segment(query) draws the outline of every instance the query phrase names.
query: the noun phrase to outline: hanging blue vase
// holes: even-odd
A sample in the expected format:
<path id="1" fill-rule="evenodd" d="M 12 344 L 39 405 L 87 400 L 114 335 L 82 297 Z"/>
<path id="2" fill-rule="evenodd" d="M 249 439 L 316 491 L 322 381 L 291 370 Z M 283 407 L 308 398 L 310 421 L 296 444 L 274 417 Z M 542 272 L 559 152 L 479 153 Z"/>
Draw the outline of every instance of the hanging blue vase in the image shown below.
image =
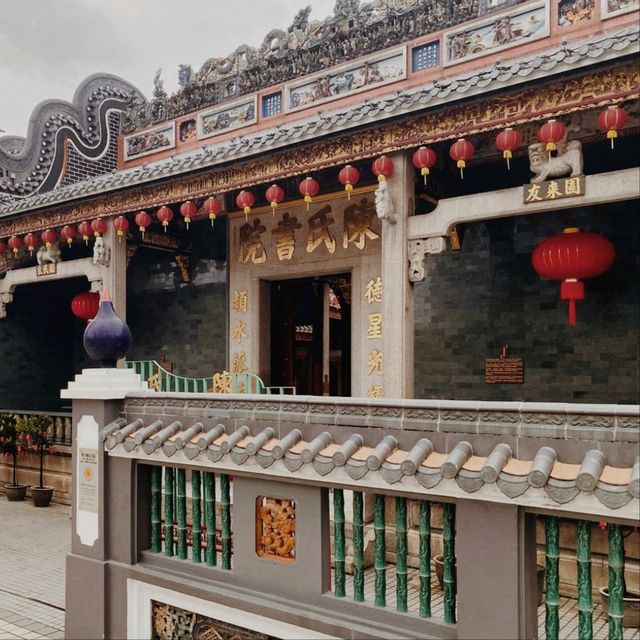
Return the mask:
<path id="1" fill-rule="evenodd" d="M 128 326 L 117 314 L 106 288 L 104 288 L 101 295 L 99 309 L 96 316 L 88 325 L 84 333 L 83 340 L 84 348 L 91 359 L 100 360 L 102 367 L 115 367 L 118 359 L 123 358 L 131 345 L 132 337 Z"/>

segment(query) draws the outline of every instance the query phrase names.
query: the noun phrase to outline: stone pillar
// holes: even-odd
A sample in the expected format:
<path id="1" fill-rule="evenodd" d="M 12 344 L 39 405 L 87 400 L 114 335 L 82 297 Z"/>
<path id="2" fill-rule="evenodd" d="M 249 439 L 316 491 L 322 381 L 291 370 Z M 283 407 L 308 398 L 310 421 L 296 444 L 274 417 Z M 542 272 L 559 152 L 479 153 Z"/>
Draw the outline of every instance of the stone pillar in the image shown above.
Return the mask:
<path id="1" fill-rule="evenodd" d="M 458 638 L 486 638 L 511 640 L 537 638 L 536 550 L 535 539 L 535 516 L 527 515 L 516 506 L 478 501 L 460 501 L 456 507 L 456 538 L 455 547 L 457 567 Z"/>
<path id="2" fill-rule="evenodd" d="M 414 318 L 413 290 L 407 275 L 407 240 L 408 218 L 414 212 L 415 171 L 410 158 L 406 151 L 391 155 L 394 165 L 394 174 L 387 182 L 389 195 L 393 204 L 393 218 L 383 218 L 382 245 L 383 322 L 383 395 L 387 397 L 400 398 L 413 397 L 414 353 Z"/>
<path id="3" fill-rule="evenodd" d="M 111 251 L 107 277 L 104 283 L 107 287 L 110 293 L 116 311 L 122 320 L 126 322 L 126 270 L 127 264 L 126 237 L 121 238 L 119 242 L 112 219 L 108 219 L 108 228 L 104 235 L 105 242 Z"/>

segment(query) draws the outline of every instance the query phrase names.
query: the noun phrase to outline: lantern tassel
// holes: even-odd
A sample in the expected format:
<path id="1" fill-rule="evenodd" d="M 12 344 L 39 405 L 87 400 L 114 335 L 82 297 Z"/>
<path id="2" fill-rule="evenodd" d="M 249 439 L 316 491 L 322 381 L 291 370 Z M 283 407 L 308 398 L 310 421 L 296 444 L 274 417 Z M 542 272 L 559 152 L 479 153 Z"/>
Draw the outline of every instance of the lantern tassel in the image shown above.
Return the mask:
<path id="1" fill-rule="evenodd" d="M 570 298 L 568 309 L 568 326 L 573 327 L 576 325 L 576 300 Z"/>
<path id="2" fill-rule="evenodd" d="M 568 300 L 568 325 L 573 328 L 576 324 L 576 301 L 584 299 L 585 295 L 584 283 L 575 279 L 566 279 L 561 284 L 561 300 Z"/>
<path id="3" fill-rule="evenodd" d="M 351 193 L 353 189 L 353 187 L 351 183 L 347 183 L 345 186 L 345 190 L 347 194 L 347 198 L 349 201 L 351 197 Z"/>
<path id="4" fill-rule="evenodd" d="M 422 167 L 421 172 L 423 178 L 425 189 L 426 191 L 427 181 L 427 175 L 429 175 L 429 168 L 427 167 Z"/>

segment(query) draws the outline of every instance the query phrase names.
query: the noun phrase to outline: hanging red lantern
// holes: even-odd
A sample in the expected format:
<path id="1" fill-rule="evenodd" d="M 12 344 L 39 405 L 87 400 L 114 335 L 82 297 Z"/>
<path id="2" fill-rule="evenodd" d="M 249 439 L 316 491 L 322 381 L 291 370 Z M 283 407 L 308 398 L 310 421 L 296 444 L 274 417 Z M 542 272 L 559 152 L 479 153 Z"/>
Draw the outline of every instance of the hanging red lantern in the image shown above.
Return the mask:
<path id="1" fill-rule="evenodd" d="M 615 259 L 615 249 L 608 239 L 596 233 L 584 232 L 577 227 L 565 228 L 563 233 L 548 238 L 536 246 L 532 255 L 532 263 L 535 270 L 539 275 L 547 279 L 562 280 L 560 294 L 561 300 L 569 300 L 569 326 L 576 326 L 576 301 L 585 299 L 584 284 L 581 280 L 598 276 L 607 271 L 612 265 Z"/>
<path id="2" fill-rule="evenodd" d="M 95 218 L 91 223 L 91 228 L 95 237 L 99 237 L 106 232 L 107 228 L 107 224 L 105 220 L 101 218 Z"/>
<path id="3" fill-rule="evenodd" d="M 618 134 L 617 132 L 624 127 L 628 119 L 628 114 L 623 108 L 613 105 L 608 107 L 603 111 L 601 112 L 598 118 L 598 124 L 601 129 L 606 132 L 608 138 L 611 142 L 611 149 L 614 149 L 614 141 Z"/>
<path id="4" fill-rule="evenodd" d="M 189 200 L 188 200 L 181 205 L 179 210 L 184 219 L 187 229 L 189 229 L 189 225 L 193 217 L 197 214 L 198 208 L 196 204 Z"/>
<path id="5" fill-rule="evenodd" d="M 307 205 L 307 212 L 309 209 L 309 207 L 312 202 L 313 197 L 319 193 L 320 187 L 319 183 L 315 179 L 308 176 L 302 180 L 299 185 L 299 190 L 300 194 L 304 197 L 304 200 Z"/>
<path id="6" fill-rule="evenodd" d="M 168 206 L 164 205 L 157 211 L 156 215 L 158 219 L 162 224 L 165 233 L 167 232 L 167 228 L 174 215 L 172 210 Z"/>
<path id="7" fill-rule="evenodd" d="M 66 225 L 61 229 L 60 234 L 61 238 L 66 241 L 70 248 L 76 235 L 76 228 L 72 225 Z"/>
<path id="8" fill-rule="evenodd" d="M 126 232 L 129 228 L 129 222 L 125 216 L 119 216 L 114 219 L 113 224 L 116 231 L 118 237 L 118 241 L 121 242 L 122 237 L 124 236 Z"/>
<path id="9" fill-rule="evenodd" d="M 14 235 L 9 238 L 8 243 L 9 247 L 13 250 L 14 255 L 17 255 L 22 245 L 22 239 L 19 237 Z"/>
<path id="10" fill-rule="evenodd" d="M 145 211 L 141 211 L 136 214 L 135 219 L 135 223 L 138 227 L 141 233 L 143 238 L 146 230 L 152 223 L 152 219 L 150 215 Z"/>
<path id="11" fill-rule="evenodd" d="M 241 190 L 238 194 L 236 198 L 236 204 L 240 209 L 244 209 L 245 219 L 250 212 L 255 200 L 254 196 L 252 192 L 247 190 Z"/>
<path id="12" fill-rule="evenodd" d="M 98 314 L 100 297 L 98 293 L 92 292 L 83 292 L 74 297 L 71 302 L 71 310 L 75 316 L 88 322 L 94 318 Z"/>
<path id="13" fill-rule="evenodd" d="M 338 175 L 338 178 L 340 182 L 345 188 L 347 194 L 347 198 L 350 199 L 351 193 L 353 190 L 353 186 L 356 185 L 360 178 L 360 173 L 357 168 L 356 168 L 351 165 L 347 165 L 341 169 Z"/>
<path id="14" fill-rule="evenodd" d="M 217 215 L 222 209 L 222 203 L 215 197 L 211 196 L 205 201 L 203 206 L 205 211 L 208 215 L 211 222 L 211 226 L 213 227 L 214 221 Z"/>
<path id="15" fill-rule="evenodd" d="M 57 234 L 52 229 L 47 229 L 42 233 L 41 238 L 44 243 L 46 248 L 49 249 L 52 245 L 57 239 Z"/>
<path id="16" fill-rule="evenodd" d="M 513 156 L 513 151 L 517 149 L 522 143 L 522 137 L 519 131 L 510 127 L 507 127 L 498 134 L 496 138 L 496 145 L 499 150 L 503 152 L 503 157 L 506 161 L 508 170 L 510 170 L 510 160 Z"/>
<path id="17" fill-rule="evenodd" d="M 392 160 L 386 156 L 382 155 L 373 162 L 372 167 L 373 173 L 376 175 L 379 182 L 383 182 L 384 181 L 392 176 L 394 171 L 394 165 Z"/>
<path id="18" fill-rule="evenodd" d="M 275 213 L 275 209 L 277 208 L 279 203 L 280 203 L 284 200 L 285 194 L 284 190 L 278 185 L 274 183 L 266 190 L 265 195 L 266 200 L 269 202 L 272 208 L 272 213 Z"/>
<path id="19" fill-rule="evenodd" d="M 32 233 L 29 233 L 24 236 L 23 242 L 25 246 L 28 250 L 30 255 L 32 255 L 38 243 L 38 239 L 36 235 Z"/>
<path id="20" fill-rule="evenodd" d="M 4 254 L 7 250 L 7 246 L 4 241 L 0 240 L 0 254 Z"/>
<path id="21" fill-rule="evenodd" d="M 87 246 L 89 238 L 92 233 L 92 228 L 90 222 L 81 222 L 78 226 L 78 233 L 81 234 L 82 238 Z"/>
<path id="22" fill-rule="evenodd" d="M 464 179 L 463 171 L 466 166 L 466 163 L 474 156 L 475 150 L 473 144 L 464 138 L 461 138 L 451 145 L 449 153 L 451 158 L 456 162 L 456 166 L 460 171 L 461 179 Z"/>
<path id="23" fill-rule="evenodd" d="M 564 125 L 561 121 L 554 119 L 550 119 L 538 129 L 538 137 L 539 141 L 545 144 L 545 149 L 549 152 L 549 156 L 551 156 L 551 152 L 557 150 L 557 143 L 565 137 L 566 133 L 566 129 Z"/>
<path id="24" fill-rule="evenodd" d="M 430 148 L 425 146 L 421 146 L 414 152 L 412 159 L 413 164 L 416 168 L 421 170 L 421 174 L 424 180 L 425 187 L 427 183 L 427 175 L 429 175 L 431 168 L 436 164 L 436 153 Z"/>

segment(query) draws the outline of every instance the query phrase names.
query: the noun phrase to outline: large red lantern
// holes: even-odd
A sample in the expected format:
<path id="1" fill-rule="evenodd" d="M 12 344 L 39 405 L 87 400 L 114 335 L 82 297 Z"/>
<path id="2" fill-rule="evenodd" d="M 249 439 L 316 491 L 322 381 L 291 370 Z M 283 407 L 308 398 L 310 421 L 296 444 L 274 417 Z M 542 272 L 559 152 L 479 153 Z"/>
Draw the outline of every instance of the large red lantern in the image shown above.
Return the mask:
<path id="1" fill-rule="evenodd" d="M 114 219 L 113 224 L 116 231 L 118 237 L 118 241 L 121 242 L 122 237 L 124 236 L 126 232 L 129 228 L 129 222 L 125 216 L 119 216 Z"/>
<path id="2" fill-rule="evenodd" d="M 9 247 L 13 250 L 14 255 L 17 255 L 22 245 L 22 239 L 19 237 L 14 235 L 9 238 L 8 243 Z"/>
<path id="3" fill-rule="evenodd" d="M 615 249 L 609 240 L 599 234 L 583 231 L 577 227 L 565 228 L 563 233 L 546 239 L 536 246 L 532 255 L 532 264 L 538 274 L 546 279 L 562 280 L 560 294 L 561 300 L 569 300 L 569 326 L 576 326 L 576 301 L 585 299 L 584 284 L 581 280 L 598 276 L 607 271 L 612 265 L 615 259 Z"/>
<path id="4" fill-rule="evenodd" d="M 42 240 L 45 244 L 45 245 L 48 250 L 57 239 L 57 234 L 52 229 L 48 229 L 43 232 L 41 236 Z"/>
<path id="5" fill-rule="evenodd" d="M 222 209 L 222 203 L 215 197 L 211 196 L 205 200 L 203 207 L 205 211 L 208 215 L 211 222 L 211 226 L 213 227 L 214 221 L 217 215 Z"/>
<path id="6" fill-rule="evenodd" d="M 85 221 L 86 222 L 81 222 L 78 226 L 78 233 L 81 234 L 82 238 L 87 246 L 89 238 L 92 233 L 92 228 L 90 223 Z"/>
<path id="7" fill-rule="evenodd" d="M 61 229 L 60 234 L 61 238 L 66 241 L 70 248 L 76 235 L 76 228 L 72 225 L 66 225 Z"/>
<path id="8" fill-rule="evenodd" d="M 425 146 L 421 146 L 414 152 L 412 159 L 413 164 L 416 168 L 421 170 L 421 174 L 423 177 L 425 187 L 427 182 L 427 175 L 429 175 L 431 168 L 436 164 L 436 153 L 430 148 Z"/>
<path id="9" fill-rule="evenodd" d="M 181 205 L 179 210 L 184 219 L 187 229 L 189 229 L 189 225 L 193 217 L 197 214 L 198 208 L 196 204 L 189 200 Z"/>
<path id="10" fill-rule="evenodd" d="M 279 203 L 280 203 L 284 200 L 285 194 L 284 190 L 278 185 L 274 183 L 266 190 L 265 195 L 266 200 L 269 202 L 272 208 L 272 213 L 275 213 L 275 209 L 277 208 Z"/>
<path id="11" fill-rule="evenodd" d="M 394 169 L 393 161 L 388 157 L 383 155 L 378 158 L 374 161 L 372 165 L 372 169 L 373 173 L 377 176 L 379 182 L 382 182 L 389 178 L 393 175 Z"/>
<path id="12" fill-rule="evenodd" d="M 510 170 L 510 160 L 513 155 L 513 151 L 517 149 L 522 143 L 522 137 L 518 130 L 508 127 L 507 127 L 498 134 L 496 138 L 496 145 L 499 150 L 503 152 L 503 157 L 506 161 L 508 170 Z"/>
<path id="13" fill-rule="evenodd" d="M 456 162 L 456 166 L 460 171 L 461 179 L 464 179 L 463 170 L 466 166 L 466 162 L 472 158 L 475 152 L 475 150 L 471 142 L 463 138 L 461 138 L 451 145 L 449 153 L 451 158 Z"/>
<path id="14" fill-rule="evenodd" d="M 353 186 L 356 185 L 360 178 L 360 174 L 357 168 L 356 168 L 351 165 L 347 165 L 341 169 L 338 175 L 338 178 L 340 182 L 345 188 L 347 194 L 347 198 L 350 199 L 351 193 L 353 190 Z"/>
<path id="15" fill-rule="evenodd" d="M 158 210 L 156 214 L 158 219 L 162 224 L 165 233 L 167 232 L 167 228 L 170 222 L 173 218 L 173 212 L 168 206 L 164 205 Z"/>
<path id="16" fill-rule="evenodd" d="M 629 116 L 623 108 L 616 106 L 609 106 L 598 116 L 598 124 L 601 129 L 607 133 L 607 137 L 611 142 L 611 149 L 614 149 L 614 141 L 618 134 L 617 132 L 624 127 Z"/>
<path id="17" fill-rule="evenodd" d="M 98 293 L 92 292 L 84 292 L 77 295 L 72 299 L 71 306 L 71 310 L 75 316 L 88 322 L 93 319 L 97 315 L 99 308 L 99 303 L 100 297 Z"/>
<path id="18" fill-rule="evenodd" d="M 550 119 L 538 129 L 538 137 L 539 141 L 545 144 L 545 148 L 551 156 L 551 152 L 557 150 L 557 143 L 564 138 L 566 131 L 564 124 L 560 121 L 554 119 Z"/>
<path id="19" fill-rule="evenodd" d="M 141 211 L 136 214 L 135 219 L 135 223 L 138 227 L 141 233 L 143 238 L 146 230 L 152 223 L 152 219 L 150 215 L 145 211 Z"/>
<path id="20" fill-rule="evenodd" d="M 308 210 L 314 196 L 318 195 L 320 188 L 319 183 L 313 178 L 308 176 L 301 181 L 299 185 L 299 191 L 307 205 L 307 210 Z"/>
<path id="21" fill-rule="evenodd" d="M 91 228 L 95 237 L 99 237 L 106 232 L 107 228 L 107 224 L 105 220 L 99 217 L 95 219 L 91 222 Z"/>
<path id="22" fill-rule="evenodd" d="M 25 246 L 28 250 L 30 255 L 32 255 L 38 243 L 38 239 L 36 235 L 32 233 L 29 233 L 24 236 L 23 242 Z"/>
<path id="23" fill-rule="evenodd" d="M 239 208 L 243 210 L 245 214 L 245 219 L 251 211 L 251 208 L 255 202 L 255 198 L 252 192 L 247 190 L 241 190 L 238 194 L 236 198 L 236 204 Z"/>

